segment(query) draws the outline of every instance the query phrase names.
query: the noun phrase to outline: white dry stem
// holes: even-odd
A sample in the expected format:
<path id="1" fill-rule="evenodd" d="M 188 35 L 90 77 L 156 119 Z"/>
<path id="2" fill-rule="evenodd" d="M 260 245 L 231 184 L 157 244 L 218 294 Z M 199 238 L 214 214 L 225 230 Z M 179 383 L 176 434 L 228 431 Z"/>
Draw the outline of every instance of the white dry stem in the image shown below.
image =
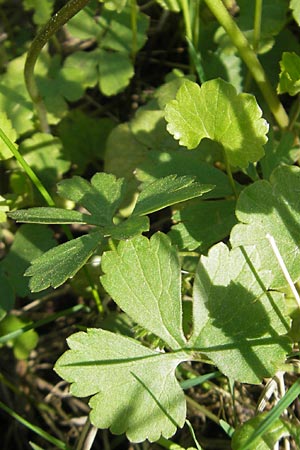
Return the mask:
<path id="1" fill-rule="evenodd" d="M 269 242 L 277 260 L 284 275 L 287 281 L 297 303 L 299 310 L 300 308 L 300 298 L 297 290 L 293 282 L 286 266 L 281 255 L 276 243 L 274 237 L 268 233 L 267 232 L 266 237 L 269 241 Z"/>

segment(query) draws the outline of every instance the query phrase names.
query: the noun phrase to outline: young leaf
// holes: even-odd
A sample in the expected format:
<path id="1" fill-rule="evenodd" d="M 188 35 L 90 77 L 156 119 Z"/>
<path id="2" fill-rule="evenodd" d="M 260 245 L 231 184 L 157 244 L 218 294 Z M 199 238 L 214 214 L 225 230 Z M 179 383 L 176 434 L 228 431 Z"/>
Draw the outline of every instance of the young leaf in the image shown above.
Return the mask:
<path id="1" fill-rule="evenodd" d="M 294 282 L 300 278 L 300 252 L 299 248 L 300 218 L 300 199 L 299 195 L 300 185 L 300 169 L 295 166 L 284 166 L 275 170 L 271 176 L 270 183 L 266 181 L 259 181 L 245 188 L 241 194 L 237 203 L 236 215 L 241 224 L 236 225 L 233 229 L 231 235 L 231 243 L 233 247 L 240 246 L 255 246 L 260 256 L 262 265 L 272 271 L 274 278 L 270 287 L 275 289 L 285 287 L 287 283 L 266 237 L 268 233 L 273 236 L 289 272 Z"/>
<path id="2" fill-rule="evenodd" d="M 289 328 L 289 318 L 284 314 L 285 306 L 282 294 L 267 291 L 272 276 L 270 272 L 261 270 L 258 255 L 254 250 L 236 248 L 230 252 L 224 244 L 220 243 L 212 248 L 207 257 L 202 256 L 198 267 L 194 284 L 194 301 L 193 305 L 194 329 L 190 344 L 192 348 L 206 354 L 211 358 L 220 370 L 231 379 L 247 383 L 259 383 L 263 377 L 273 376 L 279 365 L 285 360 L 286 354 L 291 348 L 289 341 L 285 336 Z"/>
<path id="3" fill-rule="evenodd" d="M 200 196 L 205 193 L 208 192 L 215 187 L 211 185 L 205 185 L 195 182 L 193 177 L 188 176 L 176 177 L 176 175 L 171 175 L 160 179 L 158 179 L 152 183 L 147 185 L 142 191 L 139 196 L 133 213 L 135 215 L 143 215 L 151 213 L 171 205 L 191 199 Z"/>
<path id="4" fill-rule="evenodd" d="M 38 292 L 51 286 L 56 288 L 65 282 L 69 278 L 75 275 L 78 271 L 86 262 L 100 243 L 103 237 L 103 233 L 99 231 L 86 235 L 84 235 L 60 245 L 50 250 L 39 257 L 33 260 L 31 266 L 25 271 L 25 276 L 31 276 L 29 284 L 32 292 Z"/>
<path id="5" fill-rule="evenodd" d="M 282 59 L 280 62 L 281 71 L 280 73 L 279 84 L 277 90 L 279 94 L 286 93 L 292 96 L 297 95 L 300 91 L 300 56 L 293 52 L 284 52 L 282 55 Z"/>
<path id="6" fill-rule="evenodd" d="M 185 354 L 159 353 L 143 346 L 132 339 L 99 329 L 91 329 L 86 333 L 80 332 L 75 334 L 68 339 L 68 343 L 71 349 L 64 354 L 56 363 L 55 370 L 62 377 L 71 383 L 71 393 L 76 396 L 83 397 L 93 395 L 89 403 L 92 409 L 90 418 L 93 425 L 100 428 L 109 428 L 113 433 L 118 434 L 126 433 L 130 441 L 139 442 L 146 440 L 155 441 L 162 436 L 169 439 L 175 432 L 177 427 L 182 427 L 185 419 L 186 409 L 184 394 L 175 377 L 175 370 L 178 364 L 186 358 Z"/>
<path id="7" fill-rule="evenodd" d="M 185 343 L 185 338 L 182 331 L 182 309 L 180 293 L 181 289 L 181 276 L 179 260 L 175 248 L 171 247 L 170 241 L 164 234 L 156 233 L 149 241 L 146 237 L 138 236 L 129 241 L 120 241 L 117 250 L 105 253 L 102 259 L 102 270 L 106 274 L 100 278 L 104 287 L 120 307 L 136 322 L 162 339 L 169 346 L 174 349 L 182 347 Z"/>
<path id="8" fill-rule="evenodd" d="M 256 162 L 264 155 L 263 146 L 267 140 L 266 134 L 268 130 L 268 124 L 262 117 L 262 112 L 259 107 L 254 96 L 247 94 L 238 94 L 233 86 L 219 78 L 205 83 L 200 87 L 195 83 L 186 81 L 177 92 L 176 99 L 167 104 L 166 111 L 167 129 L 181 144 L 191 149 L 196 147 L 203 138 L 208 138 L 221 144 L 231 165 L 243 168 L 247 167 L 249 162 Z"/>
<path id="9" fill-rule="evenodd" d="M 93 223 L 99 226 L 112 226 L 112 219 L 122 200 L 125 190 L 125 181 L 122 179 L 118 179 L 113 175 L 105 173 L 97 173 L 91 178 L 91 183 L 80 177 L 76 176 L 71 179 L 64 180 L 58 183 L 58 192 L 60 196 L 71 200 L 85 207 L 90 212 L 93 217 Z"/>

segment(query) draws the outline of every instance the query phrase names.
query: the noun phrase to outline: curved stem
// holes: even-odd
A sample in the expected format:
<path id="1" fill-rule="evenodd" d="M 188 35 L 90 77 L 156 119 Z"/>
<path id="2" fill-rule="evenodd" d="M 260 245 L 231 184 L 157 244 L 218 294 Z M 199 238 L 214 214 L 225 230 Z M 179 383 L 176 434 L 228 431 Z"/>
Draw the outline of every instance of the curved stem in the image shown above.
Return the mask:
<path id="1" fill-rule="evenodd" d="M 36 109 L 40 123 L 40 127 L 41 131 L 49 133 L 49 126 L 47 120 L 47 112 L 45 106 L 34 77 L 34 71 L 35 65 L 42 49 L 51 37 L 57 31 L 88 3 L 90 0 L 69 0 L 69 2 L 54 15 L 50 19 L 44 27 L 42 28 L 34 39 L 29 49 L 26 60 L 24 70 L 24 75 L 26 87 Z"/>
<path id="2" fill-rule="evenodd" d="M 255 53 L 250 46 L 244 35 L 230 15 L 226 8 L 221 0 L 205 0 L 205 2 L 220 24 L 225 30 L 231 39 L 251 73 L 262 93 L 272 113 L 281 129 L 286 129 L 289 123 L 289 119 L 287 114 L 265 73 L 264 70 Z"/>

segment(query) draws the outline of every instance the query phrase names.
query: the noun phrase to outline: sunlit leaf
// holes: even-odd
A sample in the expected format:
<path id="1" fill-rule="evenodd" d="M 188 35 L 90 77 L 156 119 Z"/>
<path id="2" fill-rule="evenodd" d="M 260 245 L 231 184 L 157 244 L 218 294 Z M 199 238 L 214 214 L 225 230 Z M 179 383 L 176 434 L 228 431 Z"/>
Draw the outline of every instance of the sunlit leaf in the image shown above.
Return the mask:
<path id="1" fill-rule="evenodd" d="M 248 163 L 258 161 L 264 155 L 263 146 L 267 140 L 266 135 L 268 128 L 266 121 L 261 118 L 262 113 L 256 101 L 255 97 L 249 94 L 237 94 L 234 87 L 221 79 L 217 79 L 206 82 L 200 87 L 195 83 L 186 81 L 184 85 L 177 92 L 176 99 L 167 104 L 166 111 L 167 129 L 181 144 L 191 149 L 196 147 L 203 138 L 208 138 L 217 142 L 222 145 L 231 165 L 241 167 L 247 167 Z"/>

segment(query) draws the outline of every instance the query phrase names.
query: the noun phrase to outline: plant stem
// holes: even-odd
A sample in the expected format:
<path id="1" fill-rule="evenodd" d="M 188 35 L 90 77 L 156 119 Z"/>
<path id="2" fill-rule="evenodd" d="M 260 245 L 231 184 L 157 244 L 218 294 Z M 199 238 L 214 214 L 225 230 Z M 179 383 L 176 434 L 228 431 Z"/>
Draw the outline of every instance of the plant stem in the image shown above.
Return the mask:
<path id="1" fill-rule="evenodd" d="M 253 44 L 253 49 L 256 55 L 258 51 L 261 34 L 261 27 L 262 7 L 262 0 L 256 0 L 255 5 L 255 10 L 254 25 Z"/>
<path id="2" fill-rule="evenodd" d="M 236 188 L 235 181 L 234 181 L 230 165 L 228 161 L 228 160 L 225 149 L 223 147 L 223 153 L 225 166 L 226 168 L 226 172 L 228 176 L 229 181 L 233 191 L 234 197 L 235 195 L 236 201 L 238 198 L 238 193 Z"/>
<path id="3" fill-rule="evenodd" d="M 273 115 L 281 129 L 286 129 L 289 123 L 289 119 L 287 114 L 265 73 L 264 70 L 255 53 L 250 46 L 249 43 L 242 32 L 236 24 L 224 5 L 221 0 L 205 0 L 205 2 L 220 24 L 225 30 L 231 39 L 251 73 L 262 93 Z"/>
<path id="4" fill-rule="evenodd" d="M 56 32 L 89 2 L 89 0 L 68 0 L 70 1 L 53 16 L 50 19 L 45 26 L 41 28 L 37 35 L 32 42 L 27 55 L 24 70 L 24 77 L 27 90 L 35 106 L 39 120 L 41 132 L 50 133 L 49 125 L 47 119 L 47 112 L 41 95 L 38 88 L 34 75 L 34 71 L 35 65 L 42 49 L 51 37 Z"/>
<path id="5" fill-rule="evenodd" d="M 193 35 L 191 25 L 191 19 L 190 14 L 188 1 L 186 0 L 180 0 L 181 7 L 182 9 L 185 27 L 186 36 L 189 40 L 193 42 Z"/>

